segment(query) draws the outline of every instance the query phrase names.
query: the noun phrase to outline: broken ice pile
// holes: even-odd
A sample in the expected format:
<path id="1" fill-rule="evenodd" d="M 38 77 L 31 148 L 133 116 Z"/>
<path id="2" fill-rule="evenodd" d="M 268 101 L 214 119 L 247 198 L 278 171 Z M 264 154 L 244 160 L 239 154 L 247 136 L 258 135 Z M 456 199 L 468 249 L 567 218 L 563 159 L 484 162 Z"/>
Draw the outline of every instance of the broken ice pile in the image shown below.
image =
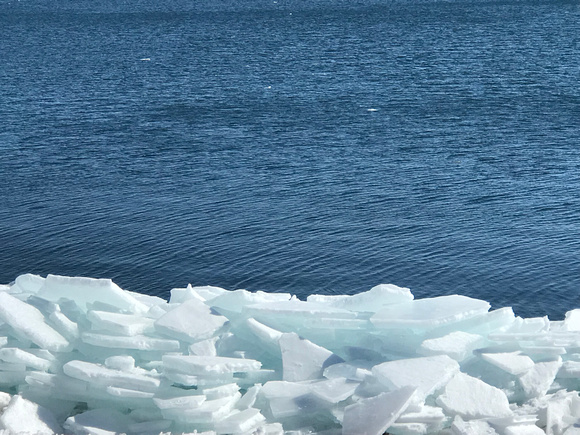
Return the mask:
<path id="1" fill-rule="evenodd" d="M 205 432 L 212 434 L 301 434 L 312 433 L 356 435 L 405 434 L 580 434 L 580 310 L 569 311 L 564 321 L 550 321 L 546 318 L 521 319 L 509 307 L 491 311 L 488 302 L 457 295 L 415 300 L 409 289 L 384 284 L 353 296 L 310 295 L 304 302 L 289 294 L 223 290 L 215 287 L 190 287 L 172 290 L 170 301 L 122 290 L 109 280 L 52 276 L 45 278 L 29 274 L 20 276 L 10 285 L 0 286 L 0 390 L 0 429 L 3 433 L 140 434 Z"/>

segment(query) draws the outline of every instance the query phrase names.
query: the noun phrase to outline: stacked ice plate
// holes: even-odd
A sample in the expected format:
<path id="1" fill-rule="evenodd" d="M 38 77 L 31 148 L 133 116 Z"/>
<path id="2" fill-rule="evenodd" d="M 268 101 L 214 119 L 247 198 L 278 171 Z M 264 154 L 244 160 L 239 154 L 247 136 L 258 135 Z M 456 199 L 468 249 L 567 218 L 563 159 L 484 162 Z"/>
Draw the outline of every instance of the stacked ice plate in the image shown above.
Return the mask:
<path id="1" fill-rule="evenodd" d="M 488 302 L 457 295 L 415 300 L 409 289 L 383 284 L 352 296 L 311 295 L 304 302 L 289 294 L 223 290 L 216 287 L 190 287 L 172 290 L 170 300 L 124 291 L 110 280 L 53 276 L 45 278 L 29 274 L 18 277 L 13 284 L 0 286 L 0 390 L 0 428 L 8 434 L 32 433 L 111 434 L 205 433 L 214 434 L 346 434 L 350 435 L 411 434 L 580 434 L 580 309 L 568 312 L 564 321 L 517 318 L 509 307 L 491 311 Z"/>

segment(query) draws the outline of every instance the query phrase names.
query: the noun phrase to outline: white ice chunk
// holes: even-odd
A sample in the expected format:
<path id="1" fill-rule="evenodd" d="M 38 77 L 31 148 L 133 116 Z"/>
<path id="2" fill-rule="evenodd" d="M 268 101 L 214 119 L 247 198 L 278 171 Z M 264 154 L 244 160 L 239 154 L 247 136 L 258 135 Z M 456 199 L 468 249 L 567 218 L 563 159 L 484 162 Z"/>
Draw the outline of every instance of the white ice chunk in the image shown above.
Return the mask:
<path id="1" fill-rule="evenodd" d="M 203 302 L 211 300 L 223 293 L 228 292 L 225 289 L 212 286 L 202 286 L 192 287 L 190 283 L 186 288 L 173 288 L 170 293 L 170 303 L 173 304 L 177 303 L 178 304 L 182 303 L 190 299 L 196 299 Z"/>
<path id="2" fill-rule="evenodd" d="M 241 312 L 244 306 L 265 303 L 276 303 L 289 301 L 292 295 L 285 293 L 267 293 L 262 291 L 258 291 L 254 293 L 244 290 L 236 290 L 234 291 L 227 291 L 212 299 L 208 304 L 209 305 L 218 309 L 225 309 L 234 312 Z"/>
<path id="3" fill-rule="evenodd" d="M 73 300 L 82 310 L 87 311 L 87 304 L 99 302 L 114 306 L 121 310 L 144 313 L 148 310 L 147 306 L 128 293 L 124 291 L 109 279 L 98 279 L 78 277 L 68 277 L 52 275 L 48 275 L 42 287 L 37 294 L 40 297 L 50 301 L 57 302 L 62 298 Z"/>
<path id="4" fill-rule="evenodd" d="M 58 332 L 62 335 L 69 340 L 76 340 L 79 336 L 79 328 L 77 323 L 71 320 L 64 314 L 60 310 L 57 305 L 57 309 L 49 314 L 49 319 Z"/>
<path id="5" fill-rule="evenodd" d="M 255 404 L 257 397 L 261 389 L 261 385 L 257 384 L 249 388 L 239 401 L 236 403 L 236 408 L 241 410 L 245 409 L 250 408 Z"/>
<path id="6" fill-rule="evenodd" d="M 371 317 L 371 322 L 378 327 L 385 328 L 390 328 L 405 327 L 417 329 L 433 328 L 457 322 L 487 313 L 490 307 L 488 302 L 459 295 L 450 295 L 432 298 L 415 300 L 408 302 L 387 306 L 380 309 L 376 314 Z"/>
<path id="7" fill-rule="evenodd" d="M 390 284 L 381 284 L 372 288 L 368 291 L 352 295 L 311 295 L 307 297 L 307 302 L 314 302 L 337 308 L 345 309 L 362 312 L 375 312 L 384 305 L 389 305 L 401 303 L 413 300 L 414 297 L 409 289 L 400 287 Z"/>
<path id="8" fill-rule="evenodd" d="M 230 373 L 251 371 L 261 369 L 261 364 L 259 361 L 248 359 L 221 357 L 186 355 L 164 355 L 162 359 L 164 367 L 167 369 L 176 371 L 191 375 L 206 375 L 213 376 Z"/>
<path id="9" fill-rule="evenodd" d="M 541 335 L 546 333 L 550 328 L 550 322 L 547 316 L 542 317 L 524 319 L 517 317 L 511 325 L 502 331 L 497 331 L 489 335 L 490 339 L 498 341 L 513 341 L 534 339 Z"/>
<path id="10" fill-rule="evenodd" d="M 226 397 L 232 396 L 240 390 L 240 388 L 237 383 L 228 383 L 230 384 L 218 385 L 220 386 L 207 387 L 198 389 L 199 392 L 205 396 L 207 400 L 213 400 L 221 398 Z"/>
<path id="11" fill-rule="evenodd" d="M 270 318 L 277 318 L 282 316 L 286 316 L 294 318 L 299 317 L 322 317 L 348 319 L 355 319 L 357 314 L 351 311 L 332 307 L 319 303 L 308 302 L 292 299 L 292 300 L 281 302 L 272 302 L 246 306 L 242 311 L 246 313 L 251 317 L 253 316 L 259 320 L 263 317 Z"/>
<path id="12" fill-rule="evenodd" d="M 495 331 L 504 330 L 510 326 L 515 321 L 515 316 L 511 307 L 505 307 L 473 316 L 455 323 L 451 323 L 436 329 L 437 335 L 441 335 L 452 332 L 459 331 L 463 331 L 485 336 Z"/>
<path id="13" fill-rule="evenodd" d="M 0 319 L 12 327 L 17 334 L 31 341 L 40 347 L 52 351 L 61 352 L 69 349 L 69 342 L 65 338 L 46 323 L 43 315 L 38 309 L 22 301 L 7 293 L 0 293 Z"/>
<path id="14" fill-rule="evenodd" d="M 127 293 L 148 307 L 148 312 L 150 312 L 152 307 L 164 307 L 168 304 L 166 300 L 160 297 L 141 293 L 133 292 L 134 291 L 123 290 Z"/>
<path id="15" fill-rule="evenodd" d="M 483 418 L 498 418 L 507 416 L 512 414 L 507 397 L 503 391 L 487 384 L 480 380 L 463 373 L 457 373 L 446 385 L 443 393 L 436 400 L 438 405 L 442 407 L 448 413 L 454 415 L 458 415 L 469 420 Z"/>
<path id="16" fill-rule="evenodd" d="M 85 381 L 103 387 L 112 386 L 149 392 L 155 392 L 158 388 L 160 384 L 160 380 L 152 377 L 137 373 L 129 373 L 107 368 L 97 364 L 76 360 L 67 362 L 62 368 L 65 374 L 73 378 Z"/>
<path id="17" fill-rule="evenodd" d="M 18 395 L 14 395 L 0 417 L 0 429 L 5 429 L 8 434 L 47 434 L 62 433 L 62 429 L 51 412 L 35 403 L 25 399 Z"/>
<path id="18" fill-rule="evenodd" d="M 480 353 L 481 358 L 488 362 L 513 375 L 520 375 L 534 367 L 534 362 L 528 355 L 523 355 L 519 352 L 510 352 L 506 353 Z"/>
<path id="19" fill-rule="evenodd" d="M 568 392 L 561 390 L 549 397 L 547 401 L 546 414 L 546 433 L 551 434 L 561 434 L 565 432 L 570 425 L 580 426 L 580 398 L 577 392 Z"/>
<path id="20" fill-rule="evenodd" d="M 162 410 L 169 409 L 182 409 L 195 408 L 200 407 L 202 403 L 206 401 L 206 397 L 203 395 L 188 395 L 186 396 L 182 396 L 165 399 L 159 398 L 154 398 L 153 400 L 155 404 L 158 408 Z"/>
<path id="21" fill-rule="evenodd" d="M 402 414 L 397 420 L 398 423 L 410 423 L 414 422 L 423 423 L 429 424 L 438 423 L 445 419 L 446 417 L 441 408 L 432 406 L 424 405 L 426 406 L 422 406 L 420 410 L 407 411 Z"/>
<path id="22" fill-rule="evenodd" d="M 150 399 L 154 397 L 155 393 L 147 392 L 131 389 L 117 387 L 109 386 L 105 389 L 108 394 L 112 396 L 120 398 L 127 398 L 146 399 Z"/>
<path id="23" fill-rule="evenodd" d="M 269 327 L 263 324 L 252 318 L 246 320 L 246 324 L 249 328 L 253 334 L 254 334 L 263 342 L 268 345 L 277 345 L 283 333 L 279 331 Z"/>
<path id="24" fill-rule="evenodd" d="M 362 381 L 368 376 L 372 375 L 371 371 L 348 363 L 338 363 L 330 366 L 324 369 L 323 373 L 324 377 L 329 379 L 338 378 L 345 378 L 354 381 Z"/>
<path id="25" fill-rule="evenodd" d="M 188 285 L 188 290 L 194 292 L 206 301 L 210 301 L 222 294 L 228 291 L 220 287 L 212 286 L 194 286 Z"/>
<path id="26" fill-rule="evenodd" d="M 39 357 L 31 353 L 18 348 L 0 348 L 0 360 L 12 363 L 22 364 L 28 367 L 33 368 L 39 370 L 46 371 L 52 366 L 51 362 L 45 359 Z"/>
<path id="27" fill-rule="evenodd" d="M 128 425 L 128 429 L 130 433 L 142 435 L 150 434 L 153 435 L 166 434 L 168 429 L 170 428 L 173 422 L 169 420 L 156 420 L 154 421 L 146 421 L 138 423 L 133 423 Z"/>
<path id="28" fill-rule="evenodd" d="M 389 433 L 395 435 L 424 435 L 435 432 L 430 430 L 431 427 L 429 425 L 422 423 L 398 423 L 396 422 L 391 425 L 389 429 Z"/>
<path id="29" fill-rule="evenodd" d="M 163 351 L 168 352 L 180 350 L 180 341 L 169 339 L 155 338 L 143 335 L 129 336 L 121 336 L 86 332 L 81 334 L 81 340 L 85 343 L 101 347 L 121 349 L 129 349 L 153 351 Z"/>
<path id="30" fill-rule="evenodd" d="M 393 390 L 399 389 L 406 386 L 416 387 L 420 395 L 424 398 L 443 386 L 458 372 L 460 368 L 458 362 L 445 355 L 424 357 L 391 361 L 377 365 L 372 368 L 372 374 L 384 385 Z"/>
<path id="31" fill-rule="evenodd" d="M 565 316 L 564 325 L 564 330 L 571 331 L 580 331 L 580 309 L 573 309 L 575 310 L 568 311 Z"/>
<path id="32" fill-rule="evenodd" d="M 116 355 L 105 359 L 105 366 L 111 369 L 129 372 L 134 370 L 135 366 L 135 360 L 133 357 L 126 355 Z"/>
<path id="33" fill-rule="evenodd" d="M 580 361 L 576 361 L 568 360 L 563 363 L 558 372 L 557 377 L 562 378 L 569 379 L 580 378 Z"/>
<path id="34" fill-rule="evenodd" d="M 285 398 L 290 398 L 297 397 L 309 394 L 311 390 L 310 387 L 310 382 L 299 383 L 284 381 L 270 381 L 263 385 L 259 394 L 269 400 L 282 397 Z"/>
<path id="35" fill-rule="evenodd" d="M 10 292 L 13 293 L 17 293 L 36 294 L 44 284 L 45 279 L 38 275 L 31 274 L 27 273 L 19 276 L 16 278 L 14 283 L 11 287 Z"/>
<path id="36" fill-rule="evenodd" d="M 186 375 L 182 373 L 176 372 L 169 370 L 164 370 L 163 375 L 169 380 L 174 383 L 184 386 L 197 386 L 203 378 L 201 379 L 197 376 L 190 375 Z M 227 382 L 230 380 L 222 382 L 223 383 Z"/>
<path id="37" fill-rule="evenodd" d="M 119 334 L 129 336 L 134 336 L 140 334 L 155 332 L 154 324 L 155 320 L 150 318 L 131 314 L 126 314 L 102 311 L 88 311 L 87 317 L 93 325 L 93 329 L 107 331 L 114 334 Z"/>
<path id="38" fill-rule="evenodd" d="M 284 431 L 282 424 L 278 423 L 271 423 L 261 426 L 258 430 L 261 432 L 257 432 L 261 435 L 291 435 L 291 431 Z M 333 434 L 328 434 L 331 435 Z"/>
<path id="39" fill-rule="evenodd" d="M 2 336 L 0 336 L 0 347 L 3 347 L 7 345 L 8 343 L 8 337 Z"/>
<path id="40" fill-rule="evenodd" d="M 547 433 L 536 425 L 515 425 L 513 426 L 509 426 L 504 429 L 503 434 L 506 435 L 544 435 Z"/>
<path id="41" fill-rule="evenodd" d="M 527 398 L 530 398 L 544 396 L 550 388 L 562 364 L 562 359 L 559 357 L 552 361 L 538 362 L 533 367 L 518 378 L 521 385 Z"/>
<path id="42" fill-rule="evenodd" d="M 184 302 L 189 299 L 196 299 L 205 303 L 206 299 L 204 297 L 200 296 L 197 292 L 193 291 L 191 284 L 188 284 L 187 288 L 174 288 L 170 290 L 170 297 L 169 304 L 171 305 L 180 304 Z"/>
<path id="43" fill-rule="evenodd" d="M 456 416 L 451 427 L 451 431 L 452 435 L 499 435 L 489 424 L 486 420 L 480 420 L 464 421 L 460 416 Z"/>
<path id="44" fill-rule="evenodd" d="M 233 413 L 221 421 L 217 422 L 215 425 L 215 429 L 218 434 L 233 434 L 246 433 L 258 428 L 262 424 L 265 422 L 265 418 L 258 409 L 250 408 Z"/>
<path id="45" fill-rule="evenodd" d="M 135 423 L 130 417 L 114 409 L 94 409 L 68 418 L 62 427 L 71 433 L 81 435 L 89 434 L 94 435 L 114 435 L 122 433 L 127 433 L 129 429 L 129 425 Z"/>
<path id="46" fill-rule="evenodd" d="M 279 341 L 282 354 L 283 372 L 283 379 L 287 381 L 300 381 L 321 378 L 326 367 L 339 362 L 344 361 L 328 350 L 300 337 L 294 333 L 284 333 Z"/>
<path id="47" fill-rule="evenodd" d="M 350 381 L 345 378 L 336 378 L 332 379 L 324 380 L 310 384 L 310 389 L 313 395 L 320 399 L 324 400 L 326 402 L 335 404 L 351 397 L 360 384 L 359 382 Z"/>
<path id="48" fill-rule="evenodd" d="M 342 433 L 345 435 L 383 435 L 387 430 L 405 410 L 413 398 L 416 388 L 410 387 L 405 387 L 389 393 L 382 393 L 376 396 L 362 400 L 346 407 L 344 413 L 344 418 L 342 424 Z"/>
<path id="49" fill-rule="evenodd" d="M 442 337 L 429 339 L 422 342 L 416 353 L 426 356 L 439 355 L 445 354 L 455 360 L 460 362 L 472 356 L 473 350 L 477 348 L 484 342 L 484 338 L 480 335 L 459 331 L 455 331 Z"/>
<path id="50" fill-rule="evenodd" d="M 145 315 L 146 317 L 154 319 L 158 319 L 159 318 L 165 314 L 171 309 L 170 305 L 166 303 L 165 305 L 157 305 L 150 307 L 150 308 Z"/>
<path id="51" fill-rule="evenodd" d="M 78 394 L 84 396 L 88 389 L 88 383 L 62 374 L 51 374 L 43 372 L 30 372 L 25 379 L 26 383 L 33 387 L 39 387 L 45 390 L 50 387 L 53 395 L 55 391 L 60 393 L 65 397 Z"/>
<path id="52" fill-rule="evenodd" d="M 210 338 L 216 334 L 225 324 L 228 321 L 226 317 L 220 315 L 214 314 L 210 308 L 202 302 L 196 299 L 189 299 L 156 320 L 155 325 L 156 329 L 166 335 L 191 343 Z"/>
<path id="53" fill-rule="evenodd" d="M 216 344 L 217 336 L 209 339 L 203 340 L 189 345 L 188 350 L 191 355 L 206 356 L 217 356 Z"/>
<path id="54" fill-rule="evenodd" d="M 0 392 L 0 412 L 10 403 L 12 396 L 9 394 L 5 392 Z"/>
<path id="55" fill-rule="evenodd" d="M 241 396 L 239 392 L 234 395 L 214 400 L 205 400 L 200 406 L 193 408 L 170 408 L 162 409 L 161 411 L 165 419 L 174 419 L 183 422 L 189 423 L 214 424 L 228 416 Z"/>

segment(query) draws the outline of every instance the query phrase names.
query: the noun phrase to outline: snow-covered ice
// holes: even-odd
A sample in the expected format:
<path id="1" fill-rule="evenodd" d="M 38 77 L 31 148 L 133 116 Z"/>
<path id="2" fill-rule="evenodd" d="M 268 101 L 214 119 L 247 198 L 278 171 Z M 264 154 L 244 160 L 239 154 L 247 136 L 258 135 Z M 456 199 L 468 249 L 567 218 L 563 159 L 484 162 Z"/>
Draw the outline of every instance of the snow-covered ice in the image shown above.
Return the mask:
<path id="1" fill-rule="evenodd" d="M 120 289 L 110 280 L 25 274 L 8 285 L 0 285 L 0 433 L 135 434 L 183 433 L 234 434 L 375 434 L 506 435 L 529 434 L 571 435 L 580 433 L 580 309 L 569 311 L 564 321 L 550 321 L 547 317 L 528 319 L 517 318 L 509 307 L 490 311 L 489 303 L 457 294 L 416 300 L 410 290 L 385 283 L 355 295 L 310 295 L 305 302 L 289 294 L 225 290 L 210 286 L 173 289 L 169 301 Z"/>

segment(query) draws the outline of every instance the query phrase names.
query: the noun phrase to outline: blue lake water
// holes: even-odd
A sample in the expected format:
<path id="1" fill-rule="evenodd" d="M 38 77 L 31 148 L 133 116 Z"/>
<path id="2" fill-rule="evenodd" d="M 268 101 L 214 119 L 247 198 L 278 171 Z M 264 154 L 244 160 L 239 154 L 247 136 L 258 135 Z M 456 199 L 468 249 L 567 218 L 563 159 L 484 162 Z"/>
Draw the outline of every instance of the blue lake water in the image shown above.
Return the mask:
<path id="1" fill-rule="evenodd" d="M 384 282 L 410 287 L 417 298 L 456 293 L 489 300 L 494 307 L 513 306 L 517 315 L 560 317 L 580 304 L 580 9 L 579 1 L 377 0 L 210 0 L 192 1 L 170 0 L 0 0 L 0 282 L 7 283 L 23 272 L 109 277 L 126 289 L 167 297 L 171 287 L 210 284 L 232 289 L 287 291 L 303 297 L 311 293 L 355 293 Z"/>

